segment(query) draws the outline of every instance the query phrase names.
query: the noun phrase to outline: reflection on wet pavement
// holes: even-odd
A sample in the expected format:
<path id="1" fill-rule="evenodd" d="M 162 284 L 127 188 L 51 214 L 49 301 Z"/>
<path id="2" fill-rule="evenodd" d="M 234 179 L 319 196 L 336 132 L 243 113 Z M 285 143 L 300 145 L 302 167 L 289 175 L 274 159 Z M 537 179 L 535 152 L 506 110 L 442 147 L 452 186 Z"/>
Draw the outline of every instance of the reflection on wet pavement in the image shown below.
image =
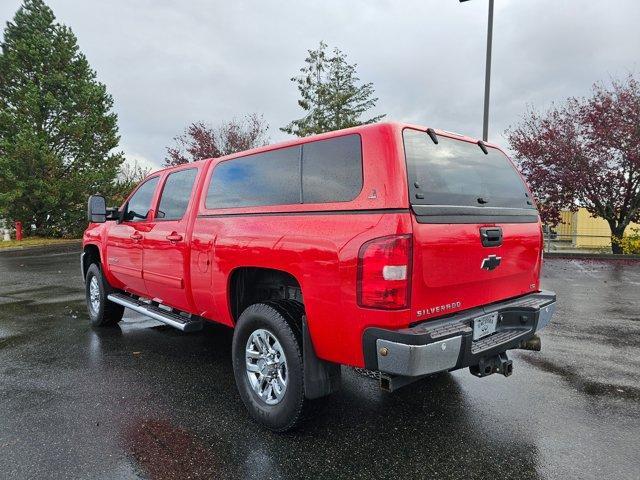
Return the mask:
<path id="1" fill-rule="evenodd" d="M 557 290 L 560 300 L 557 316 L 542 336 L 543 352 L 513 352 L 514 376 L 479 379 L 464 371 L 436 376 L 387 395 L 379 390 L 374 382 L 344 368 L 343 390 L 326 399 L 312 401 L 299 431 L 279 436 L 260 429 L 247 416 L 235 388 L 230 359 L 231 330 L 213 325 L 196 334 L 185 334 L 130 313 L 118 327 L 94 330 L 88 326 L 75 254 L 71 255 L 0 258 L 0 476 L 8 478 L 263 478 L 638 478 L 640 438 L 640 321 L 640 263 L 626 264 L 547 260 L 543 286 Z"/>
<path id="2" fill-rule="evenodd" d="M 162 480 L 166 479 L 187 478 L 215 478 L 217 473 L 222 470 L 224 463 L 218 459 L 216 455 L 193 434 L 182 428 L 172 425 L 166 420 L 133 420 L 126 428 L 124 434 L 125 445 L 141 468 L 148 473 L 151 478 Z"/>

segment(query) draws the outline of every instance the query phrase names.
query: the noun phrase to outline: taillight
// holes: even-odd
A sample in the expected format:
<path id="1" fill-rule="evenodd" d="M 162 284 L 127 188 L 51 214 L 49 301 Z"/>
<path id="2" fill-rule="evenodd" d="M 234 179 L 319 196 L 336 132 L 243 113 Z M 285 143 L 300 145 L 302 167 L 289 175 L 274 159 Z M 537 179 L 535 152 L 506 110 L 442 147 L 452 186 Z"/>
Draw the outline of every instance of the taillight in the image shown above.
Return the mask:
<path id="1" fill-rule="evenodd" d="M 409 307 L 412 254 L 412 235 L 393 235 L 374 239 L 363 244 L 359 251 L 358 264 L 357 299 L 360 306 L 373 308 L 388 309 L 400 309 Z"/>

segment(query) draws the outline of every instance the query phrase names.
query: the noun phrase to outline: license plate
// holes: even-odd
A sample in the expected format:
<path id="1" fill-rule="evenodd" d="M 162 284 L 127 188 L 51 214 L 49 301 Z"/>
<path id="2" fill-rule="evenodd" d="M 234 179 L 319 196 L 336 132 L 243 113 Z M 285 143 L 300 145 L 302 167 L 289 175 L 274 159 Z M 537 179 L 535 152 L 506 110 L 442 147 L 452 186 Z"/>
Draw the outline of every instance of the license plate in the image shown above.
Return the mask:
<path id="1" fill-rule="evenodd" d="M 498 317 L 498 313 L 491 313 L 474 319 L 473 328 L 473 340 L 477 340 L 481 338 L 485 337 L 495 332 Z"/>

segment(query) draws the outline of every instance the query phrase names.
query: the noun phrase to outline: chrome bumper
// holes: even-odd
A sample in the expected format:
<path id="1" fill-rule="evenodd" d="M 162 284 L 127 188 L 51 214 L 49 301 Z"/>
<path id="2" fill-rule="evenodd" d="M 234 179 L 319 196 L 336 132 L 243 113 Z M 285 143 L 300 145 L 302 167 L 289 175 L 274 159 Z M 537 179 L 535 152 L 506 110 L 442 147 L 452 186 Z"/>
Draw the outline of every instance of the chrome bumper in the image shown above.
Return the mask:
<path id="1" fill-rule="evenodd" d="M 556 303 L 555 301 L 545 306 L 540 309 L 536 331 L 539 331 L 548 325 L 556 309 Z"/>
<path id="2" fill-rule="evenodd" d="M 459 356 L 462 343 L 462 336 L 458 336 L 425 345 L 410 345 L 377 339 L 378 359 L 378 366 L 380 371 L 387 373 L 408 376 L 420 376 L 452 369 L 456 366 Z"/>
<path id="3" fill-rule="evenodd" d="M 394 375 L 416 377 L 476 365 L 482 359 L 519 347 L 521 343 L 533 337 L 535 333 L 548 325 L 555 311 L 556 305 L 556 297 L 554 292 L 538 292 L 521 298 L 463 312 L 443 320 L 435 320 L 421 323 L 413 327 L 397 331 L 373 328 L 366 330 L 363 339 L 366 368 Z M 500 320 L 495 333 L 476 341 L 473 340 L 473 320 L 479 316 L 494 312 L 500 313 Z"/>

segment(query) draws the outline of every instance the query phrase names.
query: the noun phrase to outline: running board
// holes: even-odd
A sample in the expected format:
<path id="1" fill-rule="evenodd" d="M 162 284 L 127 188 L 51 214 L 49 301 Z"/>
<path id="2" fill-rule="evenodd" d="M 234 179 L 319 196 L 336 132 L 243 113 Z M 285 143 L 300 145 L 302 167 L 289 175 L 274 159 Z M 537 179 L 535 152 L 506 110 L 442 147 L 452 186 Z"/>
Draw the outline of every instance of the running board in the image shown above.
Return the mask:
<path id="1" fill-rule="evenodd" d="M 203 322 L 199 319 L 195 320 L 176 313 L 170 312 L 151 304 L 146 303 L 127 295 L 119 293 L 114 293 L 107 296 L 108 300 L 168 325 L 185 332 L 191 332 L 203 329 Z"/>

